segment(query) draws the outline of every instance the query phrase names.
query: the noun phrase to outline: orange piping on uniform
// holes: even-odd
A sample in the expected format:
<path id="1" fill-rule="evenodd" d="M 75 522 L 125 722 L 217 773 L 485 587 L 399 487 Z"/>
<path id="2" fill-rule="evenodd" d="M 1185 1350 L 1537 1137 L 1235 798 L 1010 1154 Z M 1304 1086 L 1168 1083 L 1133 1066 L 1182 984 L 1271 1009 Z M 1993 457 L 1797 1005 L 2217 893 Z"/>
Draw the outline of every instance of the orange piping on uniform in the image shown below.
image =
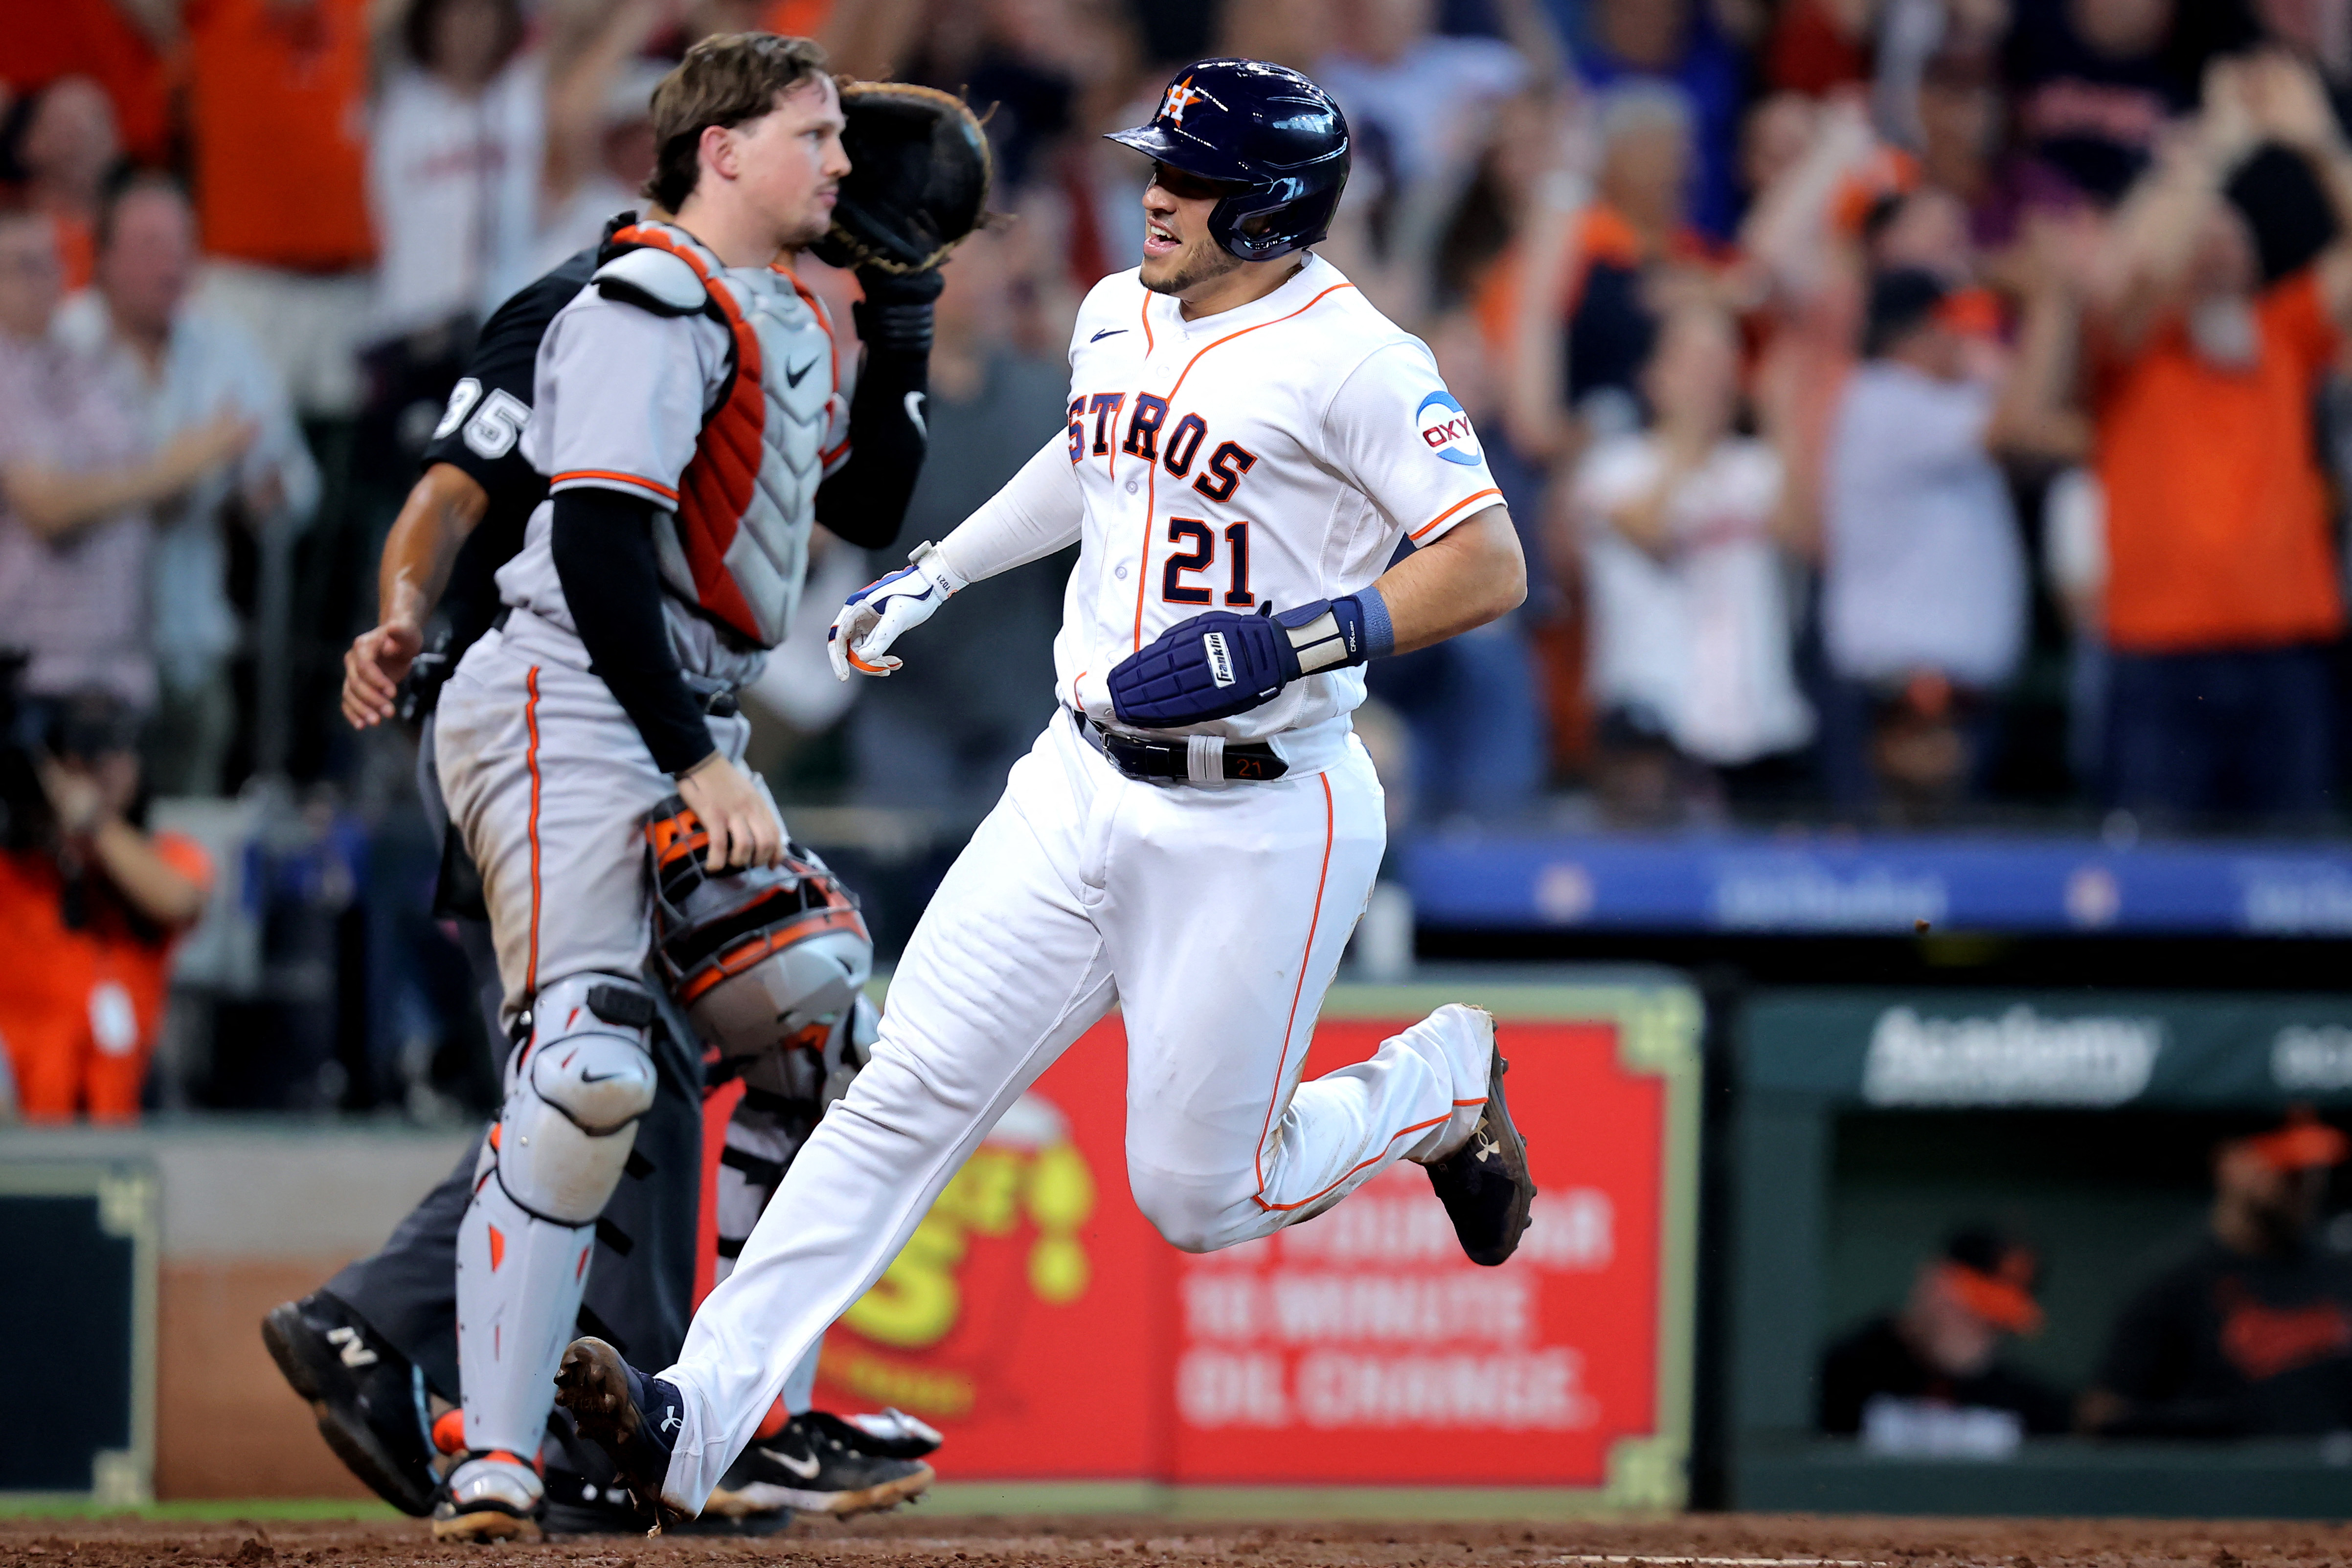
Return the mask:
<path id="1" fill-rule="evenodd" d="M 1172 412 L 1177 394 L 1190 371 L 1208 352 L 1247 333 L 1284 321 L 1306 311 L 1332 293 L 1357 287 L 1345 282 L 1328 287 L 1290 313 L 1234 331 L 1197 350 L 1179 375 L 1165 400 Z M 1147 495 L 1147 507 L 1141 559 L 1139 564 L 1137 597 L 1132 649 L 1139 652 L 1141 628 L 1156 508 L 1156 475 L 1159 465 L 1155 462 Z M 1146 302 L 1146 326 L 1148 334 L 1148 297 Z"/>
<path id="2" fill-rule="evenodd" d="M 1387 1148 L 1399 1139 L 1443 1124 L 1450 1118 L 1447 1114 L 1401 1129 L 1383 1145 L 1381 1152 L 1355 1166 L 1328 1186 L 1306 1198 L 1288 1203 L 1276 1204 L 1268 1202 L 1260 1196 L 1255 1199 L 1262 1209 L 1272 1211 L 1288 1211 L 1299 1208 L 1318 1201 L 1359 1173 L 1386 1157 Z"/>
<path id="3" fill-rule="evenodd" d="M 539 701 L 539 666 L 531 665 L 527 675 L 526 725 L 529 739 L 526 760 L 530 784 L 528 825 L 530 882 L 530 885 L 528 962 L 524 992 L 527 997 L 535 992 L 541 900 L 541 848 L 539 824 L 541 799 L 541 779 L 538 758 L 541 738 L 535 713 Z"/>
<path id="4" fill-rule="evenodd" d="M 642 476 L 617 471 L 588 470 L 570 470 L 554 475 L 550 485 L 560 485 L 570 481 L 600 480 L 618 481 L 652 491 L 673 502 L 677 501 L 679 493 L 675 489 Z"/>
<path id="5" fill-rule="evenodd" d="M 1489 497 L 1500 497 L 1499 487 L 1490 487 L 1477 492 L 1447 508 L 1420 528 L 1413 531 L 1410 537 L 1416 540 L 1445 520 L 1477 501 Z"/>
<path id="6" fill-rule="evenodd" d="M 1287 1051 L 1295 1032 L 1296 1019 L 1319 918 L 1335 832 L 1335 810 L 1328 774 L 1318 774 L 1325 796 L 1327 836 L 1321 868 L 1307 936 L 1288 1017 L 1275 1082 L 1253 1163 L 1259 1185 L 1254 1197 L 1264 1207 L 1274 1207 L 1262 1198 L 1265 1184 L 1263 1169 L 1263 1153 L 1286 1071 Z"/>

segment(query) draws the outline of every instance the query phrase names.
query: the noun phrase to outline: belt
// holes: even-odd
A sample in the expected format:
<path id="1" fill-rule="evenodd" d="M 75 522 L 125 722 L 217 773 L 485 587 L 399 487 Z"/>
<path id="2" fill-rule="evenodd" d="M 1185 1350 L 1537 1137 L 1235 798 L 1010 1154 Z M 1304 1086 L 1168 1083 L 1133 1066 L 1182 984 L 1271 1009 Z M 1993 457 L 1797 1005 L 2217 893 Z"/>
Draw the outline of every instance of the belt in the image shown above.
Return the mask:
<path id="1" fill-rule="evenodd" d="M 708 716 L 732 718 L 739 716 L 740 710 L 734 686 L 715 678 L 681 671 L 681 678 L 698 708 Z M 514 606 L 503 604 L 491 622 L 492 629 L 504 632 L 513 612 Z"/>
<path id="2" fill-rule="evenodd" d="M 1204 783 L 1222 780 L 1266 781 L 1284 777 L 1288 765 L 1271 747 L 1262 743 L 1232 744 L 1216 736 L 1157 738 L 1106 728 L 1074 708 L 1068 714 L 1081 736 L 1123 776 L 1139 780 Z"/>

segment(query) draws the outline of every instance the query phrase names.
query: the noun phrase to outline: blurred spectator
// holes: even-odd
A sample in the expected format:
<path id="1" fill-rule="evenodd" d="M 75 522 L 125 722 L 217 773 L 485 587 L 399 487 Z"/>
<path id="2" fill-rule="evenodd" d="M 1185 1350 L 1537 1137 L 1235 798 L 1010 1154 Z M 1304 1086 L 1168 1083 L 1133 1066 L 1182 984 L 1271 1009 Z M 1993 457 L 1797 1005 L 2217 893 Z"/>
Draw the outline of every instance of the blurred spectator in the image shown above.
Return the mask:
<path id="1" fill-rule="evenodd" d="M 888 680 L 865 683 L 849 721 L 855 798 L 863 804 L 927 807 L 979 815 L 993 802 L 1013 763 L 1027 751 L 1052 714 L 1052 651 L 1069 560 L 1059 555 L 980 584 L 988 612 L 961 621 L 944 616 L 908 635 L 905 665 Z M 897 546 L 872 554 L 869 577 L 899 569 L 914 542 L 941 538 L 992 496 L 1065 423 L 1066 364 L 1020 352 L 1007 339 L 1022 256 L 1013 236 L 982 232 L 962 244 L 945 268 L 925 412 L 929 444 Z"/>
<path id="2" fill-rule="evenodd" d="M 2024 548 L 1995 451 L 2021 450 L 2063 455 L 2080 441 L 2079 426 L 2056 405 L 2074 317 L 2055 279 L 2047 279 L 2029 304 L 2016 362 L 2003 369 L 1990 345 L 1952 308 L 1957 297 L 1942 276 L 1916 267 L 1885 271 L 1872 280 L 1863 362 L 1846 383 L 1832 425 L 1824 494 L 1823 643 L 1835 687 L 1825 758 L 1833 798 L 1849 808 L 1874 798 L 1902 813 L 1937 810 L 1969 791 L 1986 757 L 1994 699 L 2014 673 L 2024 647 L 2028 604 Z"/>
<path id="3" fill-rule="evenodd" d="M 2315 76 L 2283 57 L 2217 64 L 2209 74 L 2207 109 L 2118 213 L 2091 325 L 2091 387 L 2109 547 L 2104 627 L 2113 652 L 2109 796 L 2126 808 L 2174 812 L 2315 813 L 2330 795 L 2332 697 L 2326 646 L 2346 624 L 2327 488 L 2315 433 L 2313 397 L 2338 356 L 2352 313 L 2352 246 L 2339 240 L 2315 263 L 2264 286 L 2247 225 L 2221 188 L 2263 136 L 2297 150 L 2320 175 L 2342 228 L 2352 209 L 2352 158 Z"/>
<path id="4" fill-rule="evenodd" d="M 2067 1396 L 2002 1360 L 2005 1340 L 2039 1333 L 2043 1314 L 2032 1293 L 2040 1261 L 2029 1248 L 1988 1228 L 1974 1227 L 1954 1233 L 1942 1254 L 1921 1264 L 1905 1306 L 1865 1324 L 1832 1346 L 1822 1360 L 1817 1425 L 1827 1435 L 1861 1435 L 1877 1448 L 1937 1448 L 1937 1419 L 1981 1411 L 2000 1412 L 2011 1448 L 2020 1436 L 2063 1434 L 2072 1425 Z"/>
<path id="5" fill-rule="evenodd" d="M 1690 152 L 1694 165 L 1689 210 L 1698 229 L 1717 239 L 1728 238 L 1738 219 L 1738 140 L 1747 67 L 1739 47 L 1750 24 L 1748 6 L 1712 0 L 1549 0 L 1580 77 L 1594 89 L 1607 89 L 1630 79 L 1658 82 L 1676 88 L 1691 106 Z"/>
<path id="6" fill-rule="evenodd" d="M 94 264 L 93 234 L 103 182 L 121 154 L 112 109 L 104 90 L 86 76 L 73 75 L 59 78 L 22 102 L 12 118 L 18 127 L 11 149 L 27 205 L 49 216 L 57 236 L 66 288 L 78 289 L 89 283 Z"/>
<path id="7" fill-rule="evenodd" d="M 2117 197 L 2145 166 L 2167 121 L 2195 108 L 2204 57 L 2217 48 L 2240 47 L 2252 39 L 2240 5 L 2199 0 L 2017 0 L 2014 20 L 2000 49 L 2000 70 L 2016 110 L 2019 133 L 2026 153 L 2088 194 L 2105 201 Z"/>
<path id="8" fill-rule="evenodd" d="M 652 91 L 667 70 L 667 62 L 633 58 L 606 80 L 591 123 L 582 128 L 591 155 L 567 160 L 560 184 L 551 184 L 549 209 L 539 231 L 531 270 L 534 276 L 552 268 L 568 256 L 600 241 L 604 224 L 620 212 L 639 210 L 646 204 L 639 189 L 656 165 L 650 107 Z M 551 103 L 551 143 L 558 141 L 555 109 Z M 551 182 L 558 176 L 551 164 Z"/>
<path id="9" fill-rule="evenodd" d="M 403 57 L 391 70 L 372 114 L 367 190 L 378 243 L 374 329 L 385 338 L 478 320 L 529 279 L 545 141 L 544 75 L 535 64 L 518 60 L 524 24 L 520 0 L 410 0 L 398 32 Z"/>
<path id="10" fill-rule="evenodd" d="M 171 947 L 205 908 L 212 870 L 201 847 L 183 836 L 142 830 L 137 712 L 111 693 L 88 693 L 49 706 L 33 763 L 40 798 L 32 812 L 9 810 L 10 838 L 0 849 L 0 927 L 10 935 L 10 962 L 0 966 L 0 1030 L 22 1113 L 28 1119 L 133 1119 L 163 1009 Z"/>
<path id="11" fill-rule="evenodd" d="M 163 695 L 150 741 L 149 783 L 161 795 L 216 793 L 236 720 L 228 662 L 245 638 L 229 595 L 228 528 L 242 524 L 282 545 L 286 536 L 306 525 L 318 503 L 321 481 L 278 379 L 247 333 L 235 321 L 186 304 L 197 261 L 193 212 L 183 191 L 165 175 L 130 178 L 111 193 L 99 217 L 97 286 L 65 303 L 54 328 L 61 343 L 104 364 L 112 393 L 140 428 L 146 449 L 153 452 L 226 414 L 251 423 L 255 443 L 234 465 L 217 469 L 181 494 L 157 502 L 151 570 L 151 640 Z"/>
<path id="12" fill-rule="evenodd" d="M 1436 35 L 1436 0 L 1341 0 L 1332 38 L 1333 53 L 1316 64 L 1314 78 L 1339 99 L 1352 132 L 1370 152 L 1358 157 L 1365 172 L 1399 188 L 1462 171 L 1475 155 L 1490 106 L 1519 89 L 1528 78 L 1531 62 L 1517 48 L 1498 38 Z"/>
<path id="13" fill-rule="evenodd" d="M 366 136 L 372 0 L 183 0 L 189 39 L 189 117 L 200 231 L 211 265 L 202 286 L 205 304 L 237 319 L 262 346 L 305 418 L 346 418 L 356 413 L 362 397 L 356 350 L 371 321 L 369 267 L 376 252 L 367 208 Z"/>
<path id="14" fill-rule="evenodd" d="M 66 76 L 88 76 L 104 89 L 127 152 L 141 163 L 161 163 L 172 155 L 173 134 L 173 71 L 164 57 L 177 43 L 175 19 L 169 7 L 145 0 L 83 0 L 75 4 L 17 5 L 10 9 L 7 27 L 0 30 L 0 82 L 27 96 Z"/>
<path id="15" fill-rule="evenodd" d="M 1791 656 L 1794 620 L 1783 586 L 1783 466 L 1769 444 L 1738 434 L 1739 346 L 1734 323 L 1717 308 L 1692 305 L 1670 316 L 1643 381 L 1654 422 L 1647 431 L 1601 439 L 1585 456 L 1574 481 L 1585 552 L 1591 640 L 1591 687 L 1601 712 L 1599 785 L 1605 809 L 1621 821 L 1657 821 L 1696 766 L 1733 773 L 1806 744 L 1813 719 L 1796 685 Z"/>
<path id="16" fill-rule="evenodd" d="M 1367 668 L 1370 691 L 1409 726 L 1412 786 L 1397 792 L 1390 806 L 1432 825 L 1464 817 L 1508 821 L 1532 808 L 1547 774 L 1545 727 L 1527 630 L 1531 614 L 1516 612 L 1475 631 Z M 1540 532 L 1530 528 L 1542 515 L 1543 475 L 1516 453 L 1502 434 L 1500 379 L 1475 319 L 1460 312 L 1440 321 L 1428 336 L 1442 378 L 1468 417 L 1532 563 L 1540 559 Z"/>
<path id="17" fill-rule="evenodd" d="M 1489 338 L 1514 363 L 1513 438 L 1532 455 L 1556 450 L 1565 434 L 1553 428 L 1559 409 L 1570 409 L 1601 432 L 1614 434 L 1637 424 L 1639 372 L 1651 352 L 1661 307 L 1707 289 L 1716 254 L 1709 241 L 1688 225 L 1685 204 L 1691 163 L 1691 115 L 1687 100 L 1671 86 L 1635 82 L 1612 89 L 1596 105 L 1597 162 L 1589 183 L 1575 166 L 1584 152 L 1572 135 L 1540 183 L 1540 207 L 1559 216 L 1553 222 L 1526 222 L 1526 239 L 1488 271 L 1476 305 Z M 1565 322 L 1564 354 L 1551 349 L 1563 336 L 1550 322 Z"/>
<path id="18" fill-rule="evenodd" d="M 2205 1232 L 2187 1257 L 2158 1273 L 2128 1300 L 2116 1319 L 2102 1368 L 2078 1411 L 2084 1428 L 2105 1435 L 2158 1437 L 2315 1436 L 2352 1428 L 2352 1262 L 2312 1247 L 2311 1232 L 2330 1172 L 2352 1153 L 2352 1141 L 2303 1110 L 2274 1131 L 2222 1144 L 2214 1155 L 2215 1197 Z"/>
<path id="19" fill-rule="evenodd" d="M 60 283 L 51 225 L 45 215 L 0 212 L 0 642 L 31 654 L 22 685 L 30 695 L 55 696 L 100 688 L 142 710 L 153 702 L 157 681 L 149 643 L 147 577 L 152 504 L 182 494 L 243 452 L 253 437 L 252 426 L 234 413 L 213 416 L 148 457 L 133 416 L 112 397 L 100 364 L 56 342 L 51 335 Z"/>

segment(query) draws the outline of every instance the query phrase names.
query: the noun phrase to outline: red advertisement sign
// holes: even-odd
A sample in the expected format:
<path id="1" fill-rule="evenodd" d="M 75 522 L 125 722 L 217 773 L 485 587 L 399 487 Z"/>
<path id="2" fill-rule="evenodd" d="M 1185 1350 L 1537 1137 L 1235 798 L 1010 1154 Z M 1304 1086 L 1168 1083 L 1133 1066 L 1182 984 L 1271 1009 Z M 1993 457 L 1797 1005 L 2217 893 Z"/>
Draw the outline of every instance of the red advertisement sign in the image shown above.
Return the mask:
<path id="1" fill-rule="evenodd" d="M 1659 1402 L 1670 1292 L 1687 1286 L 1669 1251 L 1674 1165 L 1669 1078 L 1625 1065 L 1619 1022 L 1587 1019 L 1507 1022 L 1507 1085 L 1540 1190 L 1530 1231 L 1510 1263 L 1490 1270 L 1468 1263 L 1421 1168 L 1400 1163 L 1314 1220 L 1219 1254 L 1187 1257 L 1166 1245 L 1137 1212 L 1124 1187 L 1124 1037 L 1116 1017 L 1092 1030 L 1036 1085 L 959 1176 L 890 1271 L 827 1338 L 819 1403 L 849 1409 L 891 1403 L 935 1421 L 949 1436 L 939 1466 L 948 1479 L 1145 1479 L 1202 1484 L 1607 1487 L 1615 1444 L 1681 1427 Z M 1388 1019 L 1327 1019 L 1315 1034 L 1310 1074 L 1363 1059 L 1417 1014 Z M 1413 1443 L 1416 1431 L 1493 1440 Z"/>

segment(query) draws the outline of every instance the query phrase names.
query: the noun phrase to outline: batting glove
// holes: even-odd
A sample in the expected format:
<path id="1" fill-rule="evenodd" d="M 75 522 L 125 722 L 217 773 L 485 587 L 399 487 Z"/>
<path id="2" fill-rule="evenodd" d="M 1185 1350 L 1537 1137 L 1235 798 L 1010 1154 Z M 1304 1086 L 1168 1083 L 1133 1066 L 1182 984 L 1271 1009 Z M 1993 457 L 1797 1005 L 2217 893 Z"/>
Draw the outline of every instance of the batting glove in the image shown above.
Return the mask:
<path id="1" fill-rule="evenodd" d="M 1359 664 L 1393 650 L 1393 637 L 1384 602 L 1374 589 L 1339 601 L 1318 601 L 1286 612 L 1249 616 L 1213 611 L 1181 622 L 1113 668 L 1107 684 L 1118 721 L 1140 728 L 1177 728 L 1230 716 L 1264 704 L 1302 675 Z"/>
<path id="2" fill-rule="evenodd" d="M 931 542 L 926 541 L 910 552 L 909 566 L 866 585 L 850 596 L 828 630 L 827 653 L 837 680 L 847 681 L 853 669 L 870 675 L 887 675 L 902 666 L 902 661 L 887 652 L 898 636 L 929 619 L 948 598 L 968 585 Z"/>

